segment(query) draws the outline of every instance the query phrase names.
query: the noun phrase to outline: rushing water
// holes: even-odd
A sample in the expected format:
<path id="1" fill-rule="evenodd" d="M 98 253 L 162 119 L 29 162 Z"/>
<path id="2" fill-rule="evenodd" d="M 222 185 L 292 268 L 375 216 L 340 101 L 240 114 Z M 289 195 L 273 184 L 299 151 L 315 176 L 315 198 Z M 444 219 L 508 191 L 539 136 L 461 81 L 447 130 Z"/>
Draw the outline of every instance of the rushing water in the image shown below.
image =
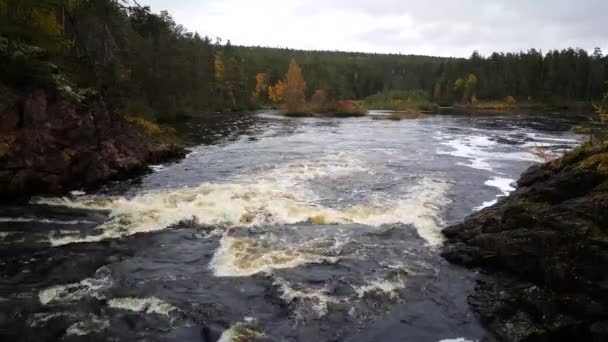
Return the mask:
<path id="1" fill-rule="evenodd" d="M 441 228 L 510 194 L 519 174 L 538 159 L 529 149 L 542 148 L 559 153 L 576 145 L 580 138 L 568 131 L 580 119 L 569 116 L 517 116 L 474 118 L 459 116 L 435 116 L 414 120 L 390 121 L 367 118 L 345 119 L 285 118 L 272 113 L 221 115 L 190 124 L 183 131 L 201 143 L 181 162 L 153 166 L 154 172 L 130 181 L 114 183 L 92 195 L 76 191 L 71 198 L 38 198 L 31 206 L 0 208 L 1 284 L 0 291 L 0 335 L 23 340 L 96 340 L 249 341 L 266 339 L 280 341 L 454 341 L 477 340 L 486 335 L 465 301 L 474 285 L 476 274 L 445 263 L 438 255 L 442 241 Z"/>

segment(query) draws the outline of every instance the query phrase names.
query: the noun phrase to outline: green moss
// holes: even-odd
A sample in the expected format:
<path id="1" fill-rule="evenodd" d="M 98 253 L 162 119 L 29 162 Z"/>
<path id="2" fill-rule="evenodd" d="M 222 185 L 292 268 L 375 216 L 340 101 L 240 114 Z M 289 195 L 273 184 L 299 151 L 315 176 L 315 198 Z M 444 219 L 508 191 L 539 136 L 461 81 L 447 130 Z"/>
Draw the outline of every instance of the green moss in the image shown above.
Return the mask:
<path id="1" fill-rule="evenodd" d="M 565 154 L 563 158 L 561 158 L 561 163 L 563 166 L 572 165 L 584 161 L 589 158 L 595 155 L 604 153 L 608 153 L 608 145 L 603 146 L 587 142 L 580 146 Z"/>
<path id="2" fill-rule="evenodd" d="M 608 176 L 608 153 L 599 153 L 591 156 L 582 161 L 579 166 L 579 169 L 591 170 L 595 170 L 600 174 Z"/>

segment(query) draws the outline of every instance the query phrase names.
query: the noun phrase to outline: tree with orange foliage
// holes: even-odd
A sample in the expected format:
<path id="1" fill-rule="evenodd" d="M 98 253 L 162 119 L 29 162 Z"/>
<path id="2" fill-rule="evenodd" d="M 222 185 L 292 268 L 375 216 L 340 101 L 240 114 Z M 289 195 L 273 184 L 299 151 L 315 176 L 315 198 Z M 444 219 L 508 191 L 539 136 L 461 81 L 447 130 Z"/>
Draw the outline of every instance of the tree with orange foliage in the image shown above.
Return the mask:
<path id="1" fill-rule="evenodd" d="M 281 80 L 280 80 L 273 86 L 269 86 L 268 89 L 268 98 L 275 104 L 283 101 L 286 87 L 285 83 Z"/>
<path id="2" fill-rule="evenodd" d="M 284 97 L 284 101 L 287 112 L 296 112 L 305 106 L 306 99 L 305 97 L 306 85 L 301 68 L 300 68 L 292 57 L 286 77 L 287 82 L 286 85 Z"/>
<path id="3" fill-rule="evenodd" d="M 255 79 L 256 77 L 256 86 L 252 94 L 252 100 L 254 103 L 258 103 L 262 101 L 267 98 L 268 90 L 269 86 L 267 85 L 268 81 L 269 75 L 264 73 L 257 73 Z"/>

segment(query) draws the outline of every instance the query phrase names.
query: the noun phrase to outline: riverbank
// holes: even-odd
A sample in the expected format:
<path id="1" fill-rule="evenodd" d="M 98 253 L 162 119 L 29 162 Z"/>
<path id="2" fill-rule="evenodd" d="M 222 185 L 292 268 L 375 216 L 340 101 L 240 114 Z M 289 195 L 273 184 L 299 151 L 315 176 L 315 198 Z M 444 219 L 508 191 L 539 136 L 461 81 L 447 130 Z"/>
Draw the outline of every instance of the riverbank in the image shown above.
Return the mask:
<path id="1" fill-rule="evenodd" d="M 11 62 L 24 58 L 24 65 L 35 66 L 37 81 L 29 81 L 22 85 L 0 81 L 0 174 L 0 202 L 23 201 L 34 195 L 64 195 L 73 190 L 94 188 L 110 180 L 124 178 L 147 171 L 148 164 L 185 156 L 185 149 L 177 143 L 173 130 L 164 128 L 136 116 L 125 116 L 106 102 L 103 96 L 97 90 L 80 88 L 71 83 L 58 67 L 37 56 L 45 51 L 35 47 L 22 46 L 32 51 L 25 57 L 16 53 Z"/>
<path id="2" fill-rule="evenodd" d="M 461 224 L 447 228 L 443 232 L 448 239 L 442 255 L 449 261 L 469 267 L 479 267 L 492 274 L 478 283 L 475 293 L 469 301 L 486 326 L 503 341 L 543 341 L 581 338 L 592 341 L 602 341 L 608 339 L 608 279 L 605 272 L 605 264 L 608 259 L 608 148 L 585 145 L 576 149 L 558 160 L 530 168 L 518 181 L 518 189 L 496 205 L 472 215 Z"/>
<path id="3" fill-rule="evenodd" d="M 594 112 L 593 104 L 590 102 L 564 102 L 556 103 L 534 102 L 509 103 L 505 101 L 480 101 L 473 104 L 455 104 L 450 110 L 469 115 L 504 115 L 526 113 L 567 113 L 586 114 Z M 442 111 L 448 110 L 443 108 Z"/>
<path id="4" fill-rule="evenodd" d="M 109 180 L 127 177 L 147 170 L 147 165 L 169 159 L 182 157 L 185 153 L 184 149 L 178 145 L 156 143 L 146 136 L 138 132 L 121 116 L 109 111 L 102 98 L 90 98 L 81 103 L 74 103 L 60 97 L 55 97 L 43 91 L 33 91 L 23 97 L 20 111 L 4 106 L 0 111 L 1 124 L 0 129 L 0 200 L 5 201 L 25 200 L 32 195 L 63 195 L 71 190 L 95 187 Z"/>

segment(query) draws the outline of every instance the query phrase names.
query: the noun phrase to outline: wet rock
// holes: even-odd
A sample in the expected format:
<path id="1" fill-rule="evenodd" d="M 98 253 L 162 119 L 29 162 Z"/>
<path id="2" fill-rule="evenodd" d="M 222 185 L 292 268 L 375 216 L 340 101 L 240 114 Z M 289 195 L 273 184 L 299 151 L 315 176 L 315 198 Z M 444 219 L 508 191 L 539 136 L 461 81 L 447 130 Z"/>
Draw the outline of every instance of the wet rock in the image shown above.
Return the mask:
<path id="1" fill-rule="evenodd" d="M 506 199 L 467 218 L 464 223 L 444 229 L 447 240 L 442 255 L 451 262 L 470 267 L 481 267 L 488 271 L 501 273 L 478 285 L 470 303 L 488 326 L 502 341 L 546 341 L 585 337 L 589 340 L 605 340 L 604 322 L 608 319 L 608 275 L 604 270 L 608 259 L 607 189 L 605 185 L 608 178 L 599 165 L 587 161 L 606 152 L 607 148 L 584 146 L 556 161 L 530 168 L 518 182 L 519 188 Z"/>

